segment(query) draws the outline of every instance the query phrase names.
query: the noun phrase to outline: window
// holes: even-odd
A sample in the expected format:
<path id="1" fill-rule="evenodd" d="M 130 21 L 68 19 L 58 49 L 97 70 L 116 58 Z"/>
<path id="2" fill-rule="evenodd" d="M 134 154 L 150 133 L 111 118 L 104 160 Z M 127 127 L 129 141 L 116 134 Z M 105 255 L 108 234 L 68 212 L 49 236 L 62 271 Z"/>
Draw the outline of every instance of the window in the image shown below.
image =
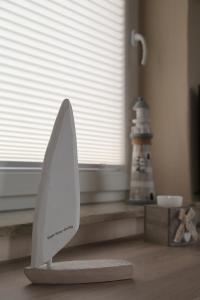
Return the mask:
<path id="1" fill-rule="evenodd" d="M 0 58 L 1 62 L 0 73 L 1 80 L 0 95 L 0 154 L 1 168 L 0 179 L 5 183 L 0 186 L 0 195 L 13 198 L 36 194 L 39 179 L 40 167 L 55 118 L 61 102 L 65 98 L 70 99 L 74 111 L 78 145 L 78 156 L 80 165 L 85 168 L 81 175 L 81 188 L 84 193 L 99 191 L 99 185 L 94 178 L 98 179 L 107 176 L 106 183 L 107 187 L 101 191 L 115 190 L 114 185 L 118 183 L 117 191 L 121 185 L 125 186 L 125 179 L 121 180 L 119 176 L 119 169 L 113 169 L 108 166 L 125 166 L 126 160 L 125 141 L 126 137 L 125 110 L 126 97 L 125 90 L 126 38 L 126 0 L 42 0 L 0 0 Z M 113 176 L 113 170 L 118 171 L 114 177 L 115 184 L 110 183 L 110 189 L 108 174 Z M 96 175 L 91 177 L 91 171 L 94 171 Z M 92 179 L 93 186 L 89 186 Z M 87 198 L 85 193 L 82 198 Z M 16 177 L 16 173 L 21 175 Z"/>

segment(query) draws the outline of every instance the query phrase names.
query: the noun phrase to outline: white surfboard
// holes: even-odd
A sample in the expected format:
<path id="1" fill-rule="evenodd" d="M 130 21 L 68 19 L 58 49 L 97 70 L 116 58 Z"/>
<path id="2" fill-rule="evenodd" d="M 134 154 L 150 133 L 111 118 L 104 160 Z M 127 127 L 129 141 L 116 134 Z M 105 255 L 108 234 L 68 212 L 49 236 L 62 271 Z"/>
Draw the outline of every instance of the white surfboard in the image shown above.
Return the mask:
<path id="1" fill-rule="evenodd" d="M 41 180 L 36 207 L 33 228 L 31 266 L 24 269 L 25 273 L 30 280 L 34 283 L 49 283 L 53 284 L 64 283 L 96 282 L 100 281 L 126 279 L 132 277 L 132 264 L 126 261 L 120 260 L 79 261 L 56 263 L 52 263 L 53 256 L 67 244 L 76 233 L 79 227 L 80 215 L 80 195 L 79 178 L 77 154 L 77 147 L 73 113 L 69 100 L 64 100 L 58 113 L 47 149 L 44 160 Z M 104 268 L 106 270 L 105 274 L 102 273 Z"/>

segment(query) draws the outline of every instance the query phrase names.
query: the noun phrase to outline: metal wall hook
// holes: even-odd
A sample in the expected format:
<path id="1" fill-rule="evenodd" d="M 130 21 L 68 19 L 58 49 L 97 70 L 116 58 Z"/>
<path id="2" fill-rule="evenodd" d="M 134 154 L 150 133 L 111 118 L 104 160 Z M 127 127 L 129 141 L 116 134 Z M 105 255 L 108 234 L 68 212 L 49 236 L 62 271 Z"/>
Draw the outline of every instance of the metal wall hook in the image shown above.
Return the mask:
<path id="1" fill-rule="evenodd" d="M 133 30 L 131 33 L 131 45 L 134 47 L 136 47 L 138 42 L 140 42 L 142 47 L 142 56 L 141 65 L 145 66 L 147 61 L 147 48 L 146 41 L 143 35 L 142 35 L 138 33 L 137 33 Z"/>

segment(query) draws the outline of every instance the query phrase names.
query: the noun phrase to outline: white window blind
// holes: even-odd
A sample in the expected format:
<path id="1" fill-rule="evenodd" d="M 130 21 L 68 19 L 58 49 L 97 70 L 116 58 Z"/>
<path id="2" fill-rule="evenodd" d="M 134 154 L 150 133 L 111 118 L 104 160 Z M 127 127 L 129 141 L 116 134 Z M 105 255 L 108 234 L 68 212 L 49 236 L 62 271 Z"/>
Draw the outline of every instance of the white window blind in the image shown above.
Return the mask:
<path id="1" fill-rule="evenodd" d="M 125 99 L 124 90 L 125 58 L 125 0 L 0 0 L 0 161 L 10 161 L 41 162 L 49 139 L 53 124 L 61 102 L 65 98 L 70 99 L 74 110 L 78 144 L 78 151 L 79 163 L 86 164 L 103 164 L 122 165 L 125 160 L 125 119 L 124 113 Z"/>

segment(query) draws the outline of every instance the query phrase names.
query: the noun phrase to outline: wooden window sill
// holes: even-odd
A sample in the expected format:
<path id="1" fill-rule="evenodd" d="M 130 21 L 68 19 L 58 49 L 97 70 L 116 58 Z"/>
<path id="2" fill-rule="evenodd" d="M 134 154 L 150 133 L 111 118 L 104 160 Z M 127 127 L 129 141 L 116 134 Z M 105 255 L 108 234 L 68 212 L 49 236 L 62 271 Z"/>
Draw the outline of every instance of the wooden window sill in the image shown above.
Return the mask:
<path id="1" fill-rule="evenodd" d="M 81 212 L 80 223 L 81 225 L 88 224 L 97 223 L 107 221 L 115 220 L 123 218 L 144 218 L 144 206 L 134 206 L 121 201 L 119 202 L 91 204 L 81 205 Z M 0 233 L 3 228 L 12 229 L 10 228 L 24 227 L 24 225 L 32 225 L 33 219 L 34 210 L 21 210 L 23 211 L 4 212 L 0 213 Z"/>
<path id="2" fill-rule="evenodd" d="M 67 246 L 74 246 L 108 240 L 138 236 L 143 234 L 144 230 L 144 206 L 135 206 L 122 202 L 113 202 L 111 203 L 104 203 L 81 205 L 81 212 L 80 227 L 77 234 Z M 30 255 L 31 247 L 31 238 L 33 215 L 33 210 L 28 210 L 26 211 L 7 212 L 1 213 L 0 220 L 0 261 L 22 257 Z"/>

